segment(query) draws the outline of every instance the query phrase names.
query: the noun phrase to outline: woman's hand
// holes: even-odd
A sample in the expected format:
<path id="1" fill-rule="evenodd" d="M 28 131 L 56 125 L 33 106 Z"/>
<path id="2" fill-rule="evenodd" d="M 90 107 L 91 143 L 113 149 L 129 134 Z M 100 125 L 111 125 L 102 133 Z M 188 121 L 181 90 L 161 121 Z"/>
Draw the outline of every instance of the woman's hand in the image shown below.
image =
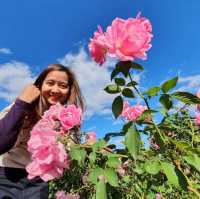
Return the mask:
<path id="1" fill-rule="evenodd" d="M 40 93 L 40 91 L 35 85 L 31 84 L 31 85 L 26 86 L 22 92 L 19 96 L 18 98 L 23 101 L 28 103 L 32 103 L 34 101 L 39 97 Z"/>

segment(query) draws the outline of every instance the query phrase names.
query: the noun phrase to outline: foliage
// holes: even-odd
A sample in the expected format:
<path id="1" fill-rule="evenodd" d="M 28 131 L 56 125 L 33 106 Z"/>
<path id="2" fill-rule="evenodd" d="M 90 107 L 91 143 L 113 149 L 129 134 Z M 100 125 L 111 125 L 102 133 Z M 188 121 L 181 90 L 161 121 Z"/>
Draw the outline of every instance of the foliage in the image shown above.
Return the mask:
<path id="1" fill-rule="evenodd" d="M 81 199 L 129 199 L 138 198 L 149 199 L 158 197 L 158 193 L 160 198 L 179 198 L 183 199 L 194 198 L 200 198 L 200 147 L 199 126 L 195 124 L 194 119 L 190 114 L 189 107 L 192 104 L 200 104 L 200 99 L 192 94 L 185 92 L 176 92 L 173 90 L 178 80 L 178 76 L 165 82 L 160 86 L 156 86 L 149 89 L 142 94 L 137 86 L 137 82 L 133 81 L 132 74 L 133 70 L 143 69 L 143 67 L 133 67 L 140 66 L 133 62 L 128 61 L 118 63 L 111 74 L 112 83 L 106 87 L 105 91 L 110 94 L 119 94 L 114 100 L 112 106 L 112 110 L 115 118 L 119 118 L 123 110 L 123 102 L 126 97 L 132 102 L 136 101 L 135 96 L 140 97 L 144 102 L 147 108 L 137 120 L 133 121 L 126 121 L 120 131 L 106 134 L 104 138 L 97 141 L 93 145 L 85 144 L 76 144 L 71 146 L 70 153 L 71 160 L 70 169 L 65 171 L 64 175 L 59 179 L 50 182 L 50 193 L 49 198 L 54 198 L 54 194 L 59 190 L 64 190 L 69 193 L 78 193 Z M 117 146 L 108 144 L 110 138 L 119 136 L 121 137 L 125 148 L 119 149 Z M 149 135 L 150 147 L 145 146 L 141 138 L 142 134 Z M 151 104 L 154 99 L 158 99 L 162 108 L 151 109 Z M 183 107 L 177 107 L 177 100 L 184 103 Z M 160 117 L 159 122 L 154 119 Z M 126 92 L 125 88 L 131 91 Z"/>

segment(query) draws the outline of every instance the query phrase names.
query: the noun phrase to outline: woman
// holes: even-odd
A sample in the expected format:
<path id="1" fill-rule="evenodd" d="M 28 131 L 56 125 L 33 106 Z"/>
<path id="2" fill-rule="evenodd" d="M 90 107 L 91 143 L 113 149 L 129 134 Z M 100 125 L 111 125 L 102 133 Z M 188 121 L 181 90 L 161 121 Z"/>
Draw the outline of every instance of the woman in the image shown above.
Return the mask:
<path id="1" fill-rule="evenodd" d="M 28 85 L 17 98 L 13 105 L 4 111 L 1 117 L 0 124 L 0 199 L 13 199 L 17 198 L 38 199 L 43 199 L 48 198 L 48 184 L 44 182 L 39 178 L 29 180 L 26 178 L 27 174 L 25 170 L 26 165 L 30 162 L 30 155 L 27 149 L 27 142 L 30 136 L 30 132 L 33 127 L 47 109 L 58 102 L 62 104 L 74 104 L 84 109 L 83 97 L 82 96 L 76 79 L 73 73 L 67 68 L 60 64 L 52 64 L 40 74 L 33 85 Z M 79 140 L 77 128 L 74 132 L 73 136 L 78 143 Z"/>

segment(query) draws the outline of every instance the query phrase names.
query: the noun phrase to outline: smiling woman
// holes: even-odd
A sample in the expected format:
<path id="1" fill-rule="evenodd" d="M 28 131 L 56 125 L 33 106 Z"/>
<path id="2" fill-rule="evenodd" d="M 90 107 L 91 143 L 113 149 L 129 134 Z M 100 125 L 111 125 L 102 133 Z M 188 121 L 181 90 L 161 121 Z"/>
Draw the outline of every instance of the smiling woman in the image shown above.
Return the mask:
<path id="1" fill-rule="evenodd" d="M 25 168 L 31 161 L 30 155 L 27 149 L 27 142 L 30 136 L 30 132 L 33 127 L 42 116 L 45 111 L 52 105 L 59 103 L 63 105 L 74 104 L 83 110 L 84 108 L 83 98 L 74 74 L 65 66 L 58 64 L 52 64 L 40 74 L 33 85 L 28 85 L 19 96 L 11 107 L 1 114 L 0 127 L 0 154 L 2 154 L 0 157 L 0 199 L 5 198 L 23 198 L 25 197 L 29 199 L 48 199 L 48 184 L 38 177 L 33 180 L 28 180 Z M 78 129 L 73 136 L 74 136 L 76 142 L 79 142 Z"/>

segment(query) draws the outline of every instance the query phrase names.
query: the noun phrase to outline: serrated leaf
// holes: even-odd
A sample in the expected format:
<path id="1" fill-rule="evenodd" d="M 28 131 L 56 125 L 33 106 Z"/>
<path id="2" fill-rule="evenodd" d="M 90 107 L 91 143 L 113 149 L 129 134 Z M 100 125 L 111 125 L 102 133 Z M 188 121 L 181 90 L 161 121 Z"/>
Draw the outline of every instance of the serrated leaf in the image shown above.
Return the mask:
<path id="1" fill-rule="evenodd" d="M 178 79 L 178 77 L 174 77 L 176 78 L 173 78 L 164 82 L 161 87 L 163 92 L 166 93 L 170 90 L 176 86 Z"/>
<path id="2" fill-rule="evenodd" d="M 121 92 L 121 88 L 117 85 L 115 84 L 111 84 L 107 86 L 105 87 L 107 88 L 104 88 L 105 91 L 110 94 L 115 94 Z"/>
<path id="3" fill-rule="evenodd" d="M 128 150 L 133 157 L 135 159 L 136 159 L 139 153 L 140 147 L 140 135 L 138 131 L 133 127 L 130 127 L 128 130 L 128 131 L 125 136 L 125 144 Z"/>
<path id="4" fill-rule="evenodd" d="M 95 152 L 91 152 L 89 155 L 89 159 L 91 164 L 93 164 L 95 162 L 96 158 L 96 153 Z"/>
<path id="5" fill-rule="evenodd" d="M 166 176 L 168 180 L 169 184 L 176 185 L 174 186 L 179 186 L 179 182 L 177 174 L 176 174 L 174 165 L 171 164 L 166 162 L 162 162 L 161 167 L 162 165 L 162 169 Z"/>
<path id="6" fill-rule="evenodd" d="M 161 169 L 161 165 L 159 161 L 157 160 L 149 160 L 151 161 L 146 161 L 144 167 L 146 171 L 147 172 L 153 175 L 157 174 L 160 170 Z"/>
<path id="7" fill-rule="evenodd" d="M 158 87 L 153 87 L 149 89 L 142 94 L 145 94 L 152 97 L 157 95 L 157 94 L 160 90 L 162 88 Z"/>
<path id="8" fill-rule="evenodd" d="M 121 163 L 118 157 L 109 157 L 107 163 L 108 166 L 114 168 L 118 168 L 119 167 Z"/>
<path id="9" fill-rule="evenodd" d="M 137 85 L 139 84 L 135 81 L 131 81 L 125 85 L 128 87 L 132 87 Z"/>
<path id="10" fill-rule="evenodd" d="M 88 180 L 93 183 L 96 184 L 97 184 L 98 180 L 98 177 L 102 175 L 104 175 L 104 170 L 101 168 L 97 167 L 91 171 L 88 176 Z"/>
<path id="11" fill-rule="evenodd" d="M 186 92 L 176 91 L 178 92 L 174 92 L 171 96 L 175 97 L 176 99 L 181 101 L 187 104 L 200 104 L 200 98 L 199 98 L 196 96 L 190 93 Z"/>
<path id="12" fill-rule="evenodd" d="M 95 152 L 101 149 L 107 145 L 106 141 L 103 139 L 98 140 L 96 143 L 95 142 L 92 146 L 93 152 Z"/>
<path id="13" fill-rule="evenodd" d="M 187 163 L 191 165 L 195 168 L 196 168 L 196 170 L 200 172 L 200 156 L 199 158 L 197 154 L 190 154 L 188 155 L 183 157 L 183 158 Z"/>
<path id="14" fill-rule="evenodd" d="M 120 86 L 124 86 L 126 82 L 125 81 L 123 78 L 115 78 L 115 83 Z"/>
<path id="15" fill-rule="evenodd" d="M 83 163 L 85 159 L 87 153 L 86 152 L 84 149 L 76 148 L 72 148 L 70 152 L 70 157 L 75 160 L 76 160 L 80 163 Z"/>
<path id="16" fill-rule="evenodd" d="M 107 196 L 106 185 L 105 181 L 101 180 L 99 180 L 96 185 L 96 199 L 107 199 Z"/>
<path id="17" fill-rule="evenodd" d="M 111 168 L 107 168 L 104 170 L 104 174 L 108 182 L 111 186 L 117 187 L 118 185 L 118 178 L 117 174 L 115 170 Z"/>
<path id="18" fill-rule="evenodd" d="M 114 100 L 112 104 L 112 111 L 113 113 L 115 118 L 116 118 L 122 113 L 123 107 L 123 100 L 121 96 L 117 96 Z"/>
<path id="19" fill-rule="evenodd" d="M 159 100 L 160 102 L 164 107 L 165 108 L 168 110 L 172 107 L 173 104 L 171 99 L 170 95 L 166 94 L 162 94 Z"/>
<path id="20" fill-rule="evenodd" d="M 132 90 L 128 88 L 124 88 L 122 91 L 122 95 L 129 98 L 134 98 L 134 94 Z"/>

